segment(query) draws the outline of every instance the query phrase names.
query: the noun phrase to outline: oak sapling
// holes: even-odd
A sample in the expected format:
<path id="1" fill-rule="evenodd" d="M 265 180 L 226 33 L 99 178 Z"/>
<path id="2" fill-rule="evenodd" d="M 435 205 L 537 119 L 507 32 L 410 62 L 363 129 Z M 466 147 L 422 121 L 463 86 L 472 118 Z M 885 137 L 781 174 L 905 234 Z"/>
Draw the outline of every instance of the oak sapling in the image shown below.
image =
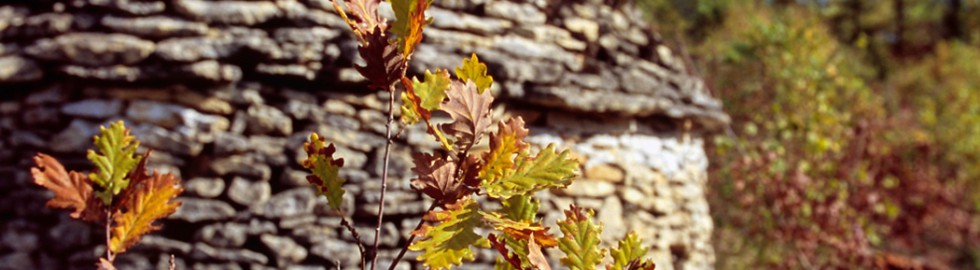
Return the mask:
<path id="1" fill-rule="evenodd" d="M 424 13 L 431 4 L 430 0 L 389 0 L 397 20 L 392 24 L 378 14 L 379 0 L 333 0 L 334 7 L 352 30 L 359 42 L 358 52 L 366 65 L 355 67 L 370 83 L 370 88 L 388 92 L 389 103 L 384 164 L 381 175 L 381 200 L 374 244 L 367 253 L 362 249 L 362 268 L 366 268 L 365 261 L 371 260 L 370 269 L 376 269 L 378 248 L 377 242 L 384 214 L 388 156 L 392 142 L 394 97 L 400 88 L 401 125 L 424 123 L 427 131 L 442 148 L 437 153 L 414 153 L 412 171 L 417 174 L 410 182 L 415 190 L 434 200 L 388 269 L 394 269 L 407 250 L 420 251 L 416 259 L 430 269 L 448 269 L 474 259 L 474 248 L 493 248 L 501 254 L 496 263 L 496 269 L 552 269 L 542 251 L 555 246 L 565 254 L 560 264 L 572 269 L 597 269 L 607 254 L 598 238 L 602 226 L 593 221 L 593 211 L 572 206 L 565 211 L 566 219 L 558 222 L 562 237 L 553 236 L 537 217 L 540 201 L 533 196 L 541 190 L 567 188 L 577 173 L 579 162 L 571 158 L 569 152 L 551 144 L 534 152 L 525 140 L 529 132 L 522 118 L 516 117 L 497 122 L 497 132 L 487 132 L 494 123 L 491 112 L 493 79 L 484 63 L 474 54 L 455 69 L 455 79 L 445 69 L 425 70 L 422 80 L 404 75 L 415 48 L 422 40 L 424 27 L 432 22 Z M 310 158 L 303 163 L 313 174 L 309 179 L 319 193 L 327 196 L 331 207 L 338 210 L 344 194 L 342 180 L 336 176 L 344 161 L 333 157 L 333 146 L 314 133 L 305 147 Z M 640 247 L 641 239 L 631 232 L 612 252 L 612 263 L 606 265 L 606 270 L 653 269 L 655 264 L 644 258 L 646 249 Z M 490 148 L 488 152 L 474 153 L 469 150 L 488 137 Z M 432 113 L 442 111 L 452 118 L 448 123 L 434 123 Z M 497 211 L 486 211 L 478 201 L 500 204 Z M 485 236 L 479 234 L 477 228 L 486 228 L 493 232 Z M 356 238 L 357 232 L 353 227 L 345 226 Z"/>
<path id="2" fill-rule="evenodd" d="M 47 207 L 71 210 L 70 217 L 84 221 L 104 225 L 106 233 L 106 257 L 100 259 L 97 265 L 98 269 L 114 269 L 113 262 L 117 255 L 125 252 L 139 241 L 142 236 L 160 228 L 155 221 L 173 214 L 182 203 L 172 200 L 183 191 L 178 178 L 170 173 L 147 173 L 146 163 L 152 151 L 148 150 L 141 156 L 136 154 L 139 143 L 130 133 L 121 120 L 107 127 L 100 127 L 100 133 L 94 137 L 95 150 L 88 150 L 87 158 L 92 161 L 96 168 L 92 173 L 86 174 L 73 171 L 67 172 L 62 164 L 49 155 L 38 153 L 34 158 L 36 166 L 30 169 L 35 183 L 53 192 L 55 196 L 47 202 Z"/>

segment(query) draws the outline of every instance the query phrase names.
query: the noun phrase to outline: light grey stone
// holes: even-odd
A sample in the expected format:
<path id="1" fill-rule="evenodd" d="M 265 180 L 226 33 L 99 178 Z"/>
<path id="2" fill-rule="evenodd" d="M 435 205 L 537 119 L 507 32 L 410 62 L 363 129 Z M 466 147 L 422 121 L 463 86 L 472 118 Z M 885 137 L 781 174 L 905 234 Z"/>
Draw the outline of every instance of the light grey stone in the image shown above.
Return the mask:
<path id="1" fill-rule="evenodd" d="M 248 206 L 262 203 L 269 199 L 271 195 L 271 187 L 268 181 L 256 181 L 250 180 L 240 177 L 235 177 L 232 181 L 228 188 L 228 197 L 234 202 L 244 206 Z"/>
<path id="2" fill-rule="evenodd" d="M 268 257 L 260 253 L 245 249 L 229 249 L 213 247 L 203 243 L 196 243 L 191 253 L 191 257 L 199 260 L 211 260 L 232 262 L 245 263 L 251 263 L 264 264 L 268 263 Z"/>
<path id="3" fill-rule="evenodd" d="M 122 109 L 122 101 L 115 99 L 111 100 L 95 99 L 87 99 L 67 104 L 61 108 L 62 113 L 71 116 L 88 118 L 103 119 L 118 115 Z"/>
<path id="4" fill-rule="evenodd" d="M 225 202 L 217 200 L 186 198 L 178 198 L 183 203 L 174 214 L 168 218 L 182 220 L 192 223 L 195 223 L 203 221 L 225 220 L 234 216 L 236 212 L 232 206 Z"/>
<path id="5" fill-rule="evenodd" d="M 299 262 L 303 260 L 307 257 L 308 253 L 306 249 L 298 244 L 290 238 L 266 234 L 265 234 L 260 237 L 260 241 L 274 254 L 278 262 L 277 265 L 287 265 Z"/>
<path id="6" fill-rule="evenodd" d="M 246 242 L 248 234 L 247 233 L 248 226 L 243 224 L 235 223 L 219 223 L 207 225 L 198 230 L 195 239 L 202 241 L 210 245 L 217 247 L 231 248 L 240 247 Z"/>
<path id="7" fill-rule="evenodd" d="M 313 209 L 317 198 L 311 187 L 300 187 L 275 194 L 269 200 L 264 203 L 251 207 L 251 211 L 257 215 L 272 218 L 280 218 L 313 213 Z"/>
<path id="8" fill-rule="evenodd" d="M 227 1 L 179 0 L 175 0 L 173 4 L 175 10 L 180 13 L 191 18 L 211 23 L 251 25 L 259 24 L 281 15 L 280 9 L 274 3 L 270 2 L 239 1 L 235 0 Z"/>
<path id="9" fill-rule="evenodd" d="M 34 60 L 17 56 L 4 56 L 0 58 L 0 82 L 8 82 L 13 83 L 37 81 L 43 77 L 43 71 Z"/>
<path id="10" fill-rule="evenodd" d="M 214 198 L 221 195 L 225 188 L 225 183 L 221 178 L 195 177 L 183 183 L 182 185 L 185 189 L 188 195 L 192 195 L 204 198 Z"/>
<path id="11" fill-rule="evenodd" d="M 135 64 L 147 58 L 154 50 L 155 46 L 153 42 L 122 34 L 80 33 L 71 33 L 48 39 L 42 39 L 25 49 L 27 53 L 36 58 L 54 61 L 60 61 L 89 66 L 102 66 L 118 64 Z"/>
<path id="12" fill-rule="evenodd" d="M 187 36 L 202 35 L 206 33 L 208 29 L 207 25 L 203 23 L 188 21 L 166 16 L 160 16 L 138 17 L 133 18 L 127 17 L 110 16 L 106 16 L 101 19 L 101 24 L 115 32 L 125 33 L 143 37 L 156 38 L 162 38 L 178 36 Z"/>

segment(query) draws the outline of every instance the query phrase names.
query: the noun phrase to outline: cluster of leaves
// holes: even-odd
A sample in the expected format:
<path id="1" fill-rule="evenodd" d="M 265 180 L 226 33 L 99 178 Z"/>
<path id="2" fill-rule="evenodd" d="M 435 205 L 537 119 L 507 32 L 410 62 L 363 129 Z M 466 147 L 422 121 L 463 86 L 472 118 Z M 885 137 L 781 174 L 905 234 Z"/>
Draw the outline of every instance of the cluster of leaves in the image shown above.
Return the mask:
<path id="1" fill-rule="evenodd" d="M 446 69 L 426 70 L 422 79 L 405 77 L 405 67 L 422 38 L 422 29 L 432 20 L 425 18 L 425 9 L 432 3 L 426 0 L 390 0 L 397 21 L 391 24 L 377 15 L 378 2 L 370 0 L 350 0 L 342 3 L 335 2 L 335 7 L 360 40 L 359 53 L 367 65 L 357 68 L 371 83 L 372 88 L 389 91 L 393 97 L 400 81 L 401 123 L 405 125 L 424 124 L 428 132 L 442 148 L 433 153 L 417 153 L 413 155 L 415 178 L 411 179 L 412 188 L 433 199 L 433 205 L 413 232 L 406 249 L 422 252 L 416 259 L 431 269 L 447 269 L 474 259 L 474 248 L 495 248 L 502 256 L 497 262 L 497 269 L 551 269 L 542 249 L 557 247 L 567 255 L 560 262 L 571 269 L 596 269 L 606 255 L 606 249 L 601 249 L 598 237 L 602 227 L 592 221 L 593 213 L 574 206 L 566 212 L 567 218 L 557 223 L 563 234 L 556 238 L 536 217 L 540 203 L 533 195 L 542 190 L 568 187 L 580 163 L 570 158 L 567 150 L 559 151 L 554 144 L 534 152 L 525 140 L 529 132 L 523 119 L 518 117 L 496 123 L 496 132 L 490 132 L 494 122 L 491 115 L 493 77 L 488 74 L 487 66 L 474 54 L 455 70 L 455 79 Z M 321 195 L 326 196 L 331 207 L 339 211 L 342 200 L 344 179 L 338 178 L 338 171 L 343 165 L 343 159 L 333 157 L 335 147 L 313 133 L 304 147 L 309 157 L 302 164 L 312 172 L 308 179 Z M 654 269 L 653 263 L 643 258 L 645 253 L 636 234 L 630 234 L 612 253 L 612 262 L 606 269 Z M 480 196 L 500 204 L 497 211 L 486 211 L 476 199 Z M 489 141 L 489 151 L 479 153 L 470 151 L 486 137 Z M 452 119 L 447 123 L 436 123 L 432 115 L 441 111 Z M 478 228 L 486 228 L 493 232 L 486 236 L 478 233 Z"/>
<path id="2" fill-rule="evenodd" d="M 100 127 L 100 133 L 94 137 L 95 150 L 89 150 L 87 157 L 95 164 L 96 170 L 87 175 L 74 171 L 67 172 L 62 164 L 49 155 L 39 153 L 34 159 L 36 166 L 30 170 L 35 183 L 54 192 L 54 197 L 48 201 L 47 207 L 71 210 L 71 218 L 88 222 L 105 225 L 107 229 L 107 257 L 100 259 L 99 269 L 114 269 L 112 262 L 117 254 L 125 252 L 139 241 L 142 236 L 160 228 L 154 221 L 172 215 L 181 204 L 172 200 L 184 190 L 179 186 L 180 180 L 171 174 L 148 173 L 145 166 L 151 150 L 140 156 L 135 153 L 139 144 L 120 120 L 107 127 Z"/>
<path id="3" fill-rule="evenodd" d="M 891 1 L 881 3 L 853 0 L 805 3 L 801 1 L 718 1 L 689 1 L 700 9 L 692 13 L 674 1 L 651 1 L 661 4 L 655 14 L 672 13 L 687 21 L 679 31 L 691 35 L 696 63 L 733 119 L 731 136 L 722 136 L 714 141 L 711 202 L 717 225 L 719 267 L 737 269 L 761 266 L 791 268 L 841 268 L 883 266 L 977 267 L 980 214 L 976 199 L 980 185 L 977 119 L 978 74 L 977 21 L 968 15 L 980 11 L 980 4 L 968 1 Z M 690 24 L 717 17 L 721 24 Z M 701 6 L 720 8 L 718 12 L 702 13 Z"/>

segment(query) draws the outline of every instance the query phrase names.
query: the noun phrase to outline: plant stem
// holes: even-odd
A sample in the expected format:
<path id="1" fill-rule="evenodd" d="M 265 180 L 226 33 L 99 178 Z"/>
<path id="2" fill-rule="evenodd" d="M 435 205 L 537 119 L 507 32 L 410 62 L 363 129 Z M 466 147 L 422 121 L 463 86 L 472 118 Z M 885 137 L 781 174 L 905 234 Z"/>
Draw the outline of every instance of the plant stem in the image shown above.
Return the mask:
<path id="1" fill-rule="evenodd" d="M 401 260 L 414 240 L 416 236 L 413 232 L 421 228 L 424 223 L 424 218 L 422 218 L 411 232 L 406 244 L 402 248 L 399 253 L 392 262 L 388 270 L 394 270 L 399 261 Z M 435 200 L 430 206 L 423 216 L 434 210 L 438 204 Z"/>
<path id="2" fill-rule="evenodd" d="M 106 216 L 105 235 L 106 241 L 106 258 L 109 263 L 111 263 L 115 260 L 110 247 L 111 243 L 111 230 L 112 214 L 111 210 L 107 209 L 105 210 Z"/>
<path id="3" fill-rule="evenodd" d="M 393 85 L 389 85 L 387 90 L 388 90 L 389 97 L 388 116 L 386 126 L 386 141 L 381 179 L 382 183 L 381 190 L 377 224 L 375 230 L 375 235 L 373 243 L 373 252 L 372 257 L 371 270 L 375 269 L 377 263 L 379 242 L 384 214 L 385 195 L 386 193 L 389 163 L 390 148 L 392 143 L 391 128 L 394 116 L 393 114 L 394 98 L 395 93 Z"/>
<path id="4" fill-rule="evenodd" d="M 356 230 L 349 222 L 346 217 L 341 210 L 341 225 L 347 229 L 352 235 L 356 243 L 360 253 L 361 260 L 361 269 L 366 269 L 365 250 L 359 235 Z M 339 268 L 339 263 L 338 266 Z"/>

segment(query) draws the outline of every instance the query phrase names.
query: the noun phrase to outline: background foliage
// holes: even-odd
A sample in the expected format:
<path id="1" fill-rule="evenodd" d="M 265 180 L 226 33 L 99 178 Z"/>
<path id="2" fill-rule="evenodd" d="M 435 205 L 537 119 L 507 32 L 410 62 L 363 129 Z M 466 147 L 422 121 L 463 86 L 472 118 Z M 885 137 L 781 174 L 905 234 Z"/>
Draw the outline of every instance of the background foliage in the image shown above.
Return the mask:
<path id="1" fill-rule="evenodd" d="M 715 246 L 720 269 L 746 269 L 750 267 L 813 268 L 863 268 L 893 266 L 937 268 L 980 268 L 980 87 L 980 17 L 980 0 L 813 1 L 745 0 L 640 0 L 639 4 L 664 35 L 686 49 L 687 60 L 692 63 L 734 120 L 729 131 L 715 139 L 712 151 L 711 199 L 717 231 Z"/>

